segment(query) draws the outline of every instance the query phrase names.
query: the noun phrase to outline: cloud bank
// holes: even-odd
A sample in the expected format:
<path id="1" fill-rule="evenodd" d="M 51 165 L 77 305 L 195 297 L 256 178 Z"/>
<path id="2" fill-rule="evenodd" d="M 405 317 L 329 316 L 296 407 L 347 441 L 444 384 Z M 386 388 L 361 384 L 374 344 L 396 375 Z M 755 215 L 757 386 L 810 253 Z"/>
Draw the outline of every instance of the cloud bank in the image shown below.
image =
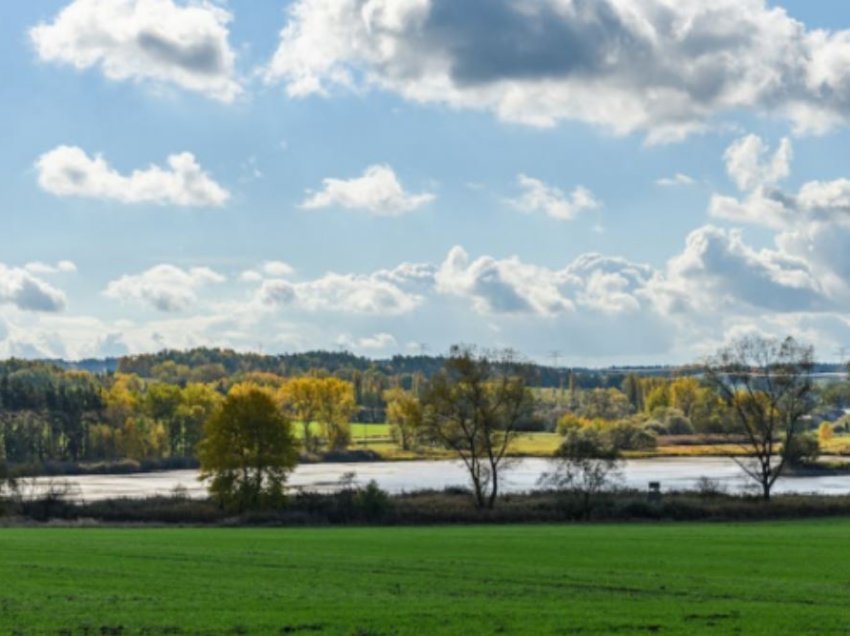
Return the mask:
<path id="1" fill-rule="evenodd" d="M 299 0 L 290 6 L 277 50 L 265 68 L 266 81 L 284 83 L 289 96 L 328 95 L 335 91 L 374 88 L 395 93 L 413 102 L 492 112 L 502 120 L 543 127 L 566 121 L 581 121 L 621 134 L 643 131 L 650 142 L 677 140 L 713 125 L 725 115 L 745 111 L 787 119 L 799 131 L 822 131 L 847 122 L 850 112 L 850 31 L 812 30 L 764 0 L 719 0 L 709 3 L 696 0 L 543 0 L 531 3 L 495 0 Z"/>

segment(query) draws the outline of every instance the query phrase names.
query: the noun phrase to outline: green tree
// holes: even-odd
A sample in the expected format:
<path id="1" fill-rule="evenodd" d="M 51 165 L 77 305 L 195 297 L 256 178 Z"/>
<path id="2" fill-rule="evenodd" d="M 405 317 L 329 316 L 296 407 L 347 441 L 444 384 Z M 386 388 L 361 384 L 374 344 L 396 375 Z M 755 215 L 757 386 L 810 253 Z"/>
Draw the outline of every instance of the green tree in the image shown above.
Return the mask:
<path id="1" fill-rule="evenodd" d="M 640 379 L 638 375 L 634 373 L 629 373 L 626 377 L 623 384 L 623 391 L 635 411 L 639 412 L 643 410 L 643 393 Z"/>
<path id="2" fill-rule="evenodd" d="M 242 387 L 236 386 L 228 395 L 206 424 L 204 438 L 199 447 L 199 456 L 201 463 L 201 479 L 210 479 L 209 491 L 222 505 L 240 510 L 256 509 L 278 505 L 284 500 L 284 487 L 287 477 L 297 464 L 298 445 L 289 421 L 280 411 L 272 395 L 267 391 L 254 387 Z"/>

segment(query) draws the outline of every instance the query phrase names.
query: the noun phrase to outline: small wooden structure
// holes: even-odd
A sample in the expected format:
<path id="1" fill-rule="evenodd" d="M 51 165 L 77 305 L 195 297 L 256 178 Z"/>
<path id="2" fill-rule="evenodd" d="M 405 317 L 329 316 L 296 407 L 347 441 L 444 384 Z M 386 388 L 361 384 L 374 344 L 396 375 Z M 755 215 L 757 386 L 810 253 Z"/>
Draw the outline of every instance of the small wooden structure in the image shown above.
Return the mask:
<path id="1" fill-rule="evenodd" d="M 662 497 L 661 492 L 661 487 L 660 482 L 656 481 L 650 481 L 649 484 L 648 497 L 648 501 L 653 502 L 660 502 Z"/>

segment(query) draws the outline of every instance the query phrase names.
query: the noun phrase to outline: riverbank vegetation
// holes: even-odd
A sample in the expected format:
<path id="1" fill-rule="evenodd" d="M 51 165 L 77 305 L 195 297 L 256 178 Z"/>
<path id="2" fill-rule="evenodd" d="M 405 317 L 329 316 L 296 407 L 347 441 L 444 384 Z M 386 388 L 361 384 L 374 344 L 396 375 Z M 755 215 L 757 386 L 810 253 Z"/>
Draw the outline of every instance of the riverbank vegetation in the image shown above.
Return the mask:
<path id="1" fill-rule="evenodd" d="M 92 372 L 41 362 L 9 361 L 0 363 L 0 464 L 8 475 L 96 473 L 197 467 L 206 427 L 235 388 L 253 387 L 269 395 L 297 438 L 300 462 L 449 458 L 467 459 L 472 484 L 497 484 L 498 464 L 505 458 L 521 456 L 556 457 L 572 429 L 592 430 L 621 458 L 639 457 L 717 455 L 739 457 L 753 475 L 749 462 L 755 459 L 771 481 L 787 466 L 817 468 L 818 454 L 850 454 L 847 410 L 850 405 L 850 384 L 840 376 L 828 382 L 815 381 L 811 373 L 818 368 L 807 358 L 795 377 L 805 379 L 806 395 L 800 395 L 790 420 L 782 398 L 764 404 L 766 374 L 790 368 L 781 360 L 759 366 L 756 361 L 715 361 L 714 366 L 603 372 L 554 369 L 496 355 L 459 349 L 445 358 L 410 357 L 372 363 L 341 354 L 304 354 L 300 356 L 261 356 L 209 350 L 122 358 L 111 371 Z M 482 373 L 478 387 L 447 384 L 444 379 L 458 376 L 457 362 L 465 355 L 476 364 L 469 368 Z M 504 402 L 496 390 L 500 382 L 522 399 Z M 745 378 L 754 378 L 748 403 L 741 398 Z M 750 341 L 765 350 L 783 343 Z M 783 425 L 764 428 L 763 423 L 783 420 Z M 480 505 L 490 498 L 483 488 Z"/>
<path id="2" fill-rule="evenodd" d="M 850 523 L 844 519 L 764 524 L 660 524 L 556 525 L 301 529 L 0 529 L 0 579 L 15 582 L 3 590 L 0 630 L 4 633 L 125 634 L 403 634 L 484 632 L 522 634 L 601 633 L 633 634 L 658 633 L 841 633 L 847 628 L 846 573 L 838 566 L 848 556 Z"/>

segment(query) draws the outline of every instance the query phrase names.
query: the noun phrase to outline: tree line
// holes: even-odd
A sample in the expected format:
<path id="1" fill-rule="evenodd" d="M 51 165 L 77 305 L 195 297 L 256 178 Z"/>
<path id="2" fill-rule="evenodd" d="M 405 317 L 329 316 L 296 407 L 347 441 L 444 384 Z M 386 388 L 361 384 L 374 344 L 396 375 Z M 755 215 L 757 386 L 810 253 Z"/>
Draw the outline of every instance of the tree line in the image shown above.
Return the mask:
<path id="1" fill-rule="evenodd" d="M 778 476 L 812 441 L 813 414 L 847 408 L 849 392 L 846 381 L 819 388 L 813 380 L 812 349 L 794 341 L 748 338 L 735 342 L 676 378 L 626 373 L 618 386 L 582 386 L 578 374 L 563 372 L 557 386 L 540 387 L 536 367 L 510 352 L 485 352 L 466 347 L 453 348 L 434 373 L 386 375 L 381 369 L 315 368 L 287 376 L 271 370 L 251 370 L 255 362 L 273 357 L 246 355 L 246 366 L 232 366 L 241 358 L 218 350 L 196 350 L 166 359 L 163 354 L 133 357 L 118 372 L 94 374 L 40 362 L 9 361 L 0 363 L 0 467 L 31 462 L 185 459 L 199 462 L 221 498 L 260 503 L 280 497 L 286 474 L 299 454 L 346 450 L 351 442 L 350 422 L 365 416 L 389 424 L 392 438 L 402 450 L 436 447 L 448 450 L 466 466 L 476 506 L 493 507 L 500 491 L 500 472 L 518 435 L 529 429 L 555 431 L 561 435 L 559 478 L 549 482 L 561 489 L 588 487 L 614 469 L 623 451 L 652 449 L 659 436 L 701 434 L 731 435 L 750 451 L 742 467 L 768 497 Z M 265 430 L 281 432 L 266 445 L 262 436 Z M 256 452 L 250 454 L 242 433 L 254 440 Z M 219 430 L 236 437 L 216 440 Z M 830 423 L 822 436 L 835 433 Z"/>

